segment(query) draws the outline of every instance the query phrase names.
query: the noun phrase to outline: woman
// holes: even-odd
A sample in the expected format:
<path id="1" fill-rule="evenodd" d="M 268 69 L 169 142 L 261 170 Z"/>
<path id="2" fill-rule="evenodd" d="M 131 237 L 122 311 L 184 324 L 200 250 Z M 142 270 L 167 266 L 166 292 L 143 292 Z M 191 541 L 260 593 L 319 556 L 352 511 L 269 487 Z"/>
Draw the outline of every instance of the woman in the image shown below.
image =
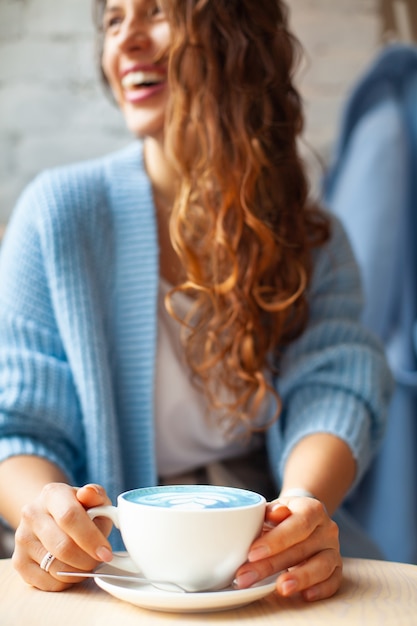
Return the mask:
<path id="1" fill-rule="evenodd" d="M 269 472 L 274 483 L 263 535 L 253 544 L 248 560 L 236 574 L 236 585 L 243 588 L 277 571 L 277 591 L 285 596 L 300 592 L 307 601 L 330 597 L 341 585 L 342 565 L 337 524 L 330 518 L 365 471 L 382 435 L 391 380 L 380 347 L 358 323 L 360 299 L 356 266 L 340 226 L 307 201 L 306 176 L 295 145 L 302 128 L 301 102 L 292 82 L 297 46 L 287 28 L 286 9 L 280 0 L 97 0 L 102 73 L 137 142 L 123 151 L 100 159 L 44 173 L 24 192 L 10 223 L 2 251 L 0 271 L 0 513 L 17 531 L 13 564 L 27 582 L 43 590 L 62 590 L 74 581 L 56 574 L 61 569 L 88 570 L 112 558 L 107 526 L 91 523 L 84 509 L 109 502 L 122 490 L 156 483 L 195 480 L 241 482 L 270 494 Z"/>

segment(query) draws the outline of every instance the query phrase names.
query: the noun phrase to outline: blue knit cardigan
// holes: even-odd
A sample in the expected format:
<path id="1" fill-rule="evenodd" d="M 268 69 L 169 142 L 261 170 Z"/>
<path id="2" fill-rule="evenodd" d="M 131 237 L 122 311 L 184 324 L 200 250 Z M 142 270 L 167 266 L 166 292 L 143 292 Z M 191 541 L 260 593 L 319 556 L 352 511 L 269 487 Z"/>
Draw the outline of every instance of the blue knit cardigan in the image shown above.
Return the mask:
<path id="1" fill-rule="evenodd" d="M 119 492 L 130 488 L 154 484 L 157 480 L 154 444 L 154 370 L 157 332 L 158 242 L 151 188 L 144 170 L 141 142 L 136 142 L 113 155 L 43 173 L 24 191 L 10 221 L 0 254 L 0 461 L 17 454 L 39 455 L 57 463 L 74 483 L 96 482 L 104 485 L 113 501 Z M 269 461 L 279 489 L 285 462 L 292 447 L 308 433 L 329 432 L 347 441 L 357 461 L 357 481 L 362 476 L 381 440 L 385 424 L 385 409 L 391 386 L 391 378 L 379 342 L 357 322 L 362 307 L 357 267 L 340 224 L 335 221 L 333 240 L 316 254 L 314 279 L 310 288 L 310 320 L 307 330 L 284 352 L 276 385 L 285 403 L 280 420 L 267 431 Z"/>

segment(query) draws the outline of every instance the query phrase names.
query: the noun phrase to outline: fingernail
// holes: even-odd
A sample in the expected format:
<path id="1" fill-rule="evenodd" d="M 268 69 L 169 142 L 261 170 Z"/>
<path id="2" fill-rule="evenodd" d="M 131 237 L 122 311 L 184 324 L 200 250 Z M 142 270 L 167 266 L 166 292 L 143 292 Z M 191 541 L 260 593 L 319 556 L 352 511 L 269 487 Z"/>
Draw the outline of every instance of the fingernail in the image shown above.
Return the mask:
<path id="1" fill-rule="evenodd" d="M 259 580 L 259 575 L 256 571 L 250 570 L 236 577 L 236 578 L 233 582 L 233 586 L 237 588 L 244 588 L 249 587 L 253 584 Z"/>
<path id="2" fill-rule="evenodd" d="M 88 484 L 83 487 L 85 488 L 94 491 L 96 494 L 101 495 L 103 494 L 103 489 L 99 486 L 95 484 Z"/>
<path id="3" fill-rule="evenodd" d="M 109 562 L 112 560 L 113 556 L 112 552 L 105 546 L 100 546 L 96 551 L 96 555 L 98 559 L 99 560 L 105 562 Z"/>
<path id="4" fill-rule="evenodd" d="M 276 503 L 270 505 L 269 510 L 273 512 L 274 511 L 278 510 L 285 507 L 287 508 L 286 505 L 280 502 L 276 502 Z"/>
<path id="5" fill-rule="evenodd" d="M 297 584 L 295 580 L 285 580 L 280 586 L 282 595 L 284 596 L 288 596 L 295 592 L 297 589 Z"/>
<path id="6" fill-rule="evenodd" d="M 270 549 L 267 545 L 263 545 L 255 548 L 250 551 L 248 555 L 248 560 L 251 562 L 257 561 L 267 557 L 270 556 Z"/>

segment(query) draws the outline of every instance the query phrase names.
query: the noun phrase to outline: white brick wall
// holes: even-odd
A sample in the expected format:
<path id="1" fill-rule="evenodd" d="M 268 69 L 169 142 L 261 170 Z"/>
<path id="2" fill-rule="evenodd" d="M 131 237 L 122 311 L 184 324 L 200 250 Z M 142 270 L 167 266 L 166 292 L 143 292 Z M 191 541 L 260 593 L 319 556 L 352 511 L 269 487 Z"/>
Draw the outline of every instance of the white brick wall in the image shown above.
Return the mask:
<path id="1" fill-rule="evenodd" d="M 91 0 L 0 0 L 0 222 L 6 222 L 18 194 L 27 181 L 43 168 L 101 154 L 124 145 L 130 138 L 116 109 L 103 95 L 96 74 L 91 19 Z M 350 86 L 372 57 L 379 44 L 378 0 L 289 0 L 293 27 L 308 52 L 308 61 L 300 75 L 300 86 L 306 102 L 307 125 L 306 134 L 308 142 L 325 157 L 335 134 L 341 105 Z"/>
<path id="2" fill-rule="evenodd" d="M 0 222 L 6 220 L 22 187 L 40 170 L 47 167 L 101 154 L 127 143 L 130 139 L 118 111 L 103 94 L 96 73 L 91 12 L 91 0 L 0 0 Z"/>

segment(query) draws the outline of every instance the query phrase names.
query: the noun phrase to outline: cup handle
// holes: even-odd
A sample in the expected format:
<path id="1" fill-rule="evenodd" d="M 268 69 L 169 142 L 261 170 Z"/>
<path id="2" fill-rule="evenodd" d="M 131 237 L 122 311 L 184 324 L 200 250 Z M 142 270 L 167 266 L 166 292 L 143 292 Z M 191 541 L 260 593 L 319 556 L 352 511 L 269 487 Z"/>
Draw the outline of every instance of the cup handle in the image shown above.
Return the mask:
<path id="1" fill-rule="evenodd" d="M 109 518 L 117 529 L 120 529 L 119 520 L 117 507 L 109 505 L 104 505 L 90 508 L 86 511 L 91 520 L 93 520 L 97 517 L 105 517 Z M 121 570 L 136 574 L 140 573 L 136 565 L 128 555 L 124 556 L 123 555 L 113 554 L 111 565 Z"/>

